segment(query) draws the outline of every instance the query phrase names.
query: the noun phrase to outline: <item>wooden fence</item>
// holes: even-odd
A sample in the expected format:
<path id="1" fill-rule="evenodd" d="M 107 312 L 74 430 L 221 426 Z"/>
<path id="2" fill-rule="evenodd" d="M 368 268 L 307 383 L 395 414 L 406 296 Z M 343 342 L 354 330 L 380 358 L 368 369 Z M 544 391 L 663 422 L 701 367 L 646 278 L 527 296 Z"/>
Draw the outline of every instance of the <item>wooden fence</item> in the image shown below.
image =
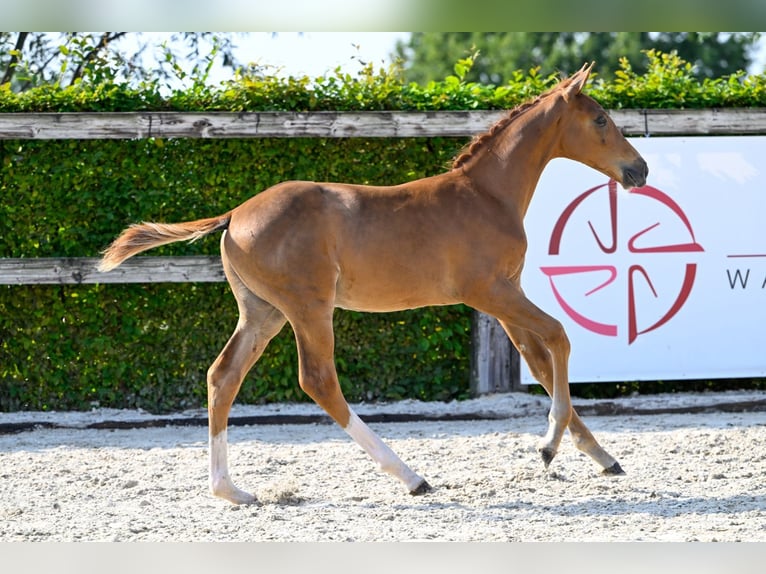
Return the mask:
<path id="1" fill-rule="evenodd" d="M 468 137 L 484 131 L 505 113 L 501 111 L 445 111 L 441 112 L 234 112 L 12 113 L 0 114 L 0 139 L 107 139 L 168 138 L 412 137 Z M 26 259 L 0 258 L 0 284 L 12 285 L 37 284 L 137 283 L 168 282 L 212 282 L 225 280 L 219 257 L 144 257 L 127 261 L 109 273 L 98 273 L 95 268 L 98 258 L 48 258 Z M 766 108 L 746 109 L 664 110 L 614 110 L 609 113 L 626 136 L 766 135 Z M 519 357 L 497 322 L 478 312 L 473 319 L 473 355 L 472 389 L 475 394 L 519 390 Z"/>

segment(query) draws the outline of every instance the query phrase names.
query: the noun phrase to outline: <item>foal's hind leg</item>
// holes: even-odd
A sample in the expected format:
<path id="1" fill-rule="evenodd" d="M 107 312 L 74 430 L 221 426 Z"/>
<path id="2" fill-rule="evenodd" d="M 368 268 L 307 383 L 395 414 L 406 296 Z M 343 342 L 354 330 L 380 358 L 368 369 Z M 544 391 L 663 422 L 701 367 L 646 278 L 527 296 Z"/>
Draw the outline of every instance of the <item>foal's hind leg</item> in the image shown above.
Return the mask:
<path id="1" fill-rule="evenodd" d="M 310 314 L 304 309 L 301 315 L 301 321 L 292 323 L 296 338 L 299 360 L 299 380 L 301 388 L 341 426 L 371 457 L 381 469 L 402 481 L 412 495 L 419 495 L 431 490 L 430 486 L 424 479 L 414 472 L 355 414 L 346 401 L 340 388 L 334 363 L 334 338 L 332 324 L 332 309 L 320 309 L 314 314 Z"/>
<path id="2" fill-rule="evenodd" d="M 210 464 L 209 484 L 212 494 L 236 504 L 246 504 L 255 502 L 254 496 L 236 487 L 229 474 L 227 451 L 227 424 L 231 407 L 245 376 L 261 355 L 268 343 L 281 329 L 286 321 L 282 313 L 247 290 L 238 278 L 227 270 L 229 281 L 238 303 L 240 316 L 236 329 L 223 349 L 208 371 L 209 453 Z"/>
<path id="3" fill-rule="evenodd" d="M 533 376 L 539 381 L 548 394 L 552 395 L 553 388 L 552 379 L 552 366 L 550 356 L 537 335 L 522 328 L 511 326 L 502 322 L 501 324 L 527 363 Z M 625 474 L 617 461 L 601 447 L 585 424 L 579 417 L 573 407 L 571 419 L 568 426 L 574 444 L 578 449 L 587 454 L 602 467 L 604 474 Z"/>

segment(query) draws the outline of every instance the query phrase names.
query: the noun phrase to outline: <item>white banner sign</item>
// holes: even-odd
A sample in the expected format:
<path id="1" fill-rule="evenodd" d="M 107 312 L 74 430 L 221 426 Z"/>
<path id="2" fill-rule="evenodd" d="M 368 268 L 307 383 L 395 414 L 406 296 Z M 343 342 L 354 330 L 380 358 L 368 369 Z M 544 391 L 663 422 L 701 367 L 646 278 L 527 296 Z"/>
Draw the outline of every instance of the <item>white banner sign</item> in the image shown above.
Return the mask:
<path id="1" fill-rule="evenodd" d="M 766 377 L 766 225 L 766 137 L 686 137 L 682 138 L 637 138 L 630 140 L 650 165 L 646 187 L 627 192 L 594 170 L 568 160 L 555 160 L 545 169 L 525 220 L 529 245 L 522 283 L 528 298 L 563 323 L 571 340 L 570 381 L 579 382 Z M 522 383 L 534 383 L 525 364 L 521 371 Z"/>

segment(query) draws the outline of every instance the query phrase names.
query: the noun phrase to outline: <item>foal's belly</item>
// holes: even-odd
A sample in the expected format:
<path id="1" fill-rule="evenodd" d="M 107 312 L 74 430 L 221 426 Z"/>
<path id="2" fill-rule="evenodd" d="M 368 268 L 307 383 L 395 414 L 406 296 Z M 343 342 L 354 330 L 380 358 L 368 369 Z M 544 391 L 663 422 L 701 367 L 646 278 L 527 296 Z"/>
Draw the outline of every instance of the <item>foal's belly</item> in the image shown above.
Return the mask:
<path id="1" fill-rule="evenodd" d="M 375 312 L 389 312 L 428 306 L 456 304 L 460 302 L 444 280 L 432 281 L 425 277 L 416 277 L 409 273 L 392 273 L 385 277 L 364 278 L 340 276 L 336 286 L 335 306 L 349 310 Z"/>

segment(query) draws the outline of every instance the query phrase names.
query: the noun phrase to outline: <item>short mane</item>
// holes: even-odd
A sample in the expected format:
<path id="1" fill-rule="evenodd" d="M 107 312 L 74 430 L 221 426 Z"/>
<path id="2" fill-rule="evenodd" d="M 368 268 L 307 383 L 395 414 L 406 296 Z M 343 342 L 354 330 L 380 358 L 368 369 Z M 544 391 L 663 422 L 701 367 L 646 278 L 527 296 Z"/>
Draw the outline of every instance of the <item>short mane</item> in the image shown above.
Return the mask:
<path id="1" fill-rule="evenodd" d="M 515 107 L 505 116 L 500 119 L 490 127 L 488 131 L 474 137 L 472 141 L 463 148 L 458 156 L 453 160 L 452 169 L 458 169 L 464 166 L 477 152 L 483 148 L 514 120 L 516 119 L 526 111 L 535 106 L 543 99 L 555 92 L 565 87 L 571 82 L 573 77 L 569 77 L 562 81 L 552 88 L 539 95 L 533 100 L 520 104 Z"/>

